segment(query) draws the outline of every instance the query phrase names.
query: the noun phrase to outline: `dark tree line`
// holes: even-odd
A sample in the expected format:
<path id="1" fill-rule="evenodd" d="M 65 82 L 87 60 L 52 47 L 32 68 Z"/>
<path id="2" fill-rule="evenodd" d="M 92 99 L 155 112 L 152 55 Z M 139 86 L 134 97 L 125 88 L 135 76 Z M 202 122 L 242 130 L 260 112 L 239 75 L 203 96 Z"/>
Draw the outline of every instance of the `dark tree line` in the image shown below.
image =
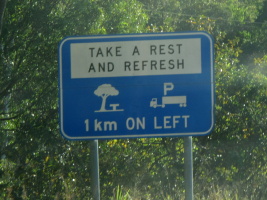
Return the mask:
<path id="1" fill-rule="evenodd" d="M 87 199 L 91 196 L 89 160 L 90 151 L 88 141 L 67 141 L 59 134 L 58 115 L 58 60 L 57 50 L 59 41 L 67 36 L 130 33 L 186 31 L 208 31 L 215 39 L 216 112 L 216 125 L 212 135 L 194 138 L 194 169 L 196 198 L 212 199 L 212 195 L 226 193 L 233 198 L 235 194 L 244 199 L 263 199 L 266 195 L 266 145 L 267 77 L 266 0 L 246 1 L 228 0 L 223 2 L 202 0 L 201 1 L 147 0 L 112 1 L 86 0 L 75 1 L 71 0 L 1 0 L 0 5 L 0 131 L 0 198 L 5 199 Z M 184 189 L 183 164 L 183 140 L 179 138 L 142 138 L 126 140 L 100 140 L 100 161 L 101 195 L 104 200 L 110 198 L 118 185 L 135 198 L 158 199 L 170 198 L 177 199 L 183 198 Z"/>

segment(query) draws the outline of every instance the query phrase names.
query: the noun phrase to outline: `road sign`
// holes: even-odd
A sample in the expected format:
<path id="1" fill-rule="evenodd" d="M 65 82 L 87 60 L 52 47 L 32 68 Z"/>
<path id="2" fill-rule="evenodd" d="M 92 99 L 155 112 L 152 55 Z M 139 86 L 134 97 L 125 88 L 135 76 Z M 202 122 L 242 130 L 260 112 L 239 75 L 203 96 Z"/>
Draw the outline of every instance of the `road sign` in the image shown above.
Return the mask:
<path id="1" fill-rule="evenodd" d="M 205 135 L 211 132 L 214 125 L 214 110 L 213 41 L 210 35 L 204 32 L 187 32 L 185 33 L 164 33 L 121 35 L 110 35 L 75 37 L 69 37 L 62 40 L 59 46 L 59 76 L 60 98 L 60 127 L 62 135 L 68 139 L 98 139 L 143 137 L 186 136 Z"/>

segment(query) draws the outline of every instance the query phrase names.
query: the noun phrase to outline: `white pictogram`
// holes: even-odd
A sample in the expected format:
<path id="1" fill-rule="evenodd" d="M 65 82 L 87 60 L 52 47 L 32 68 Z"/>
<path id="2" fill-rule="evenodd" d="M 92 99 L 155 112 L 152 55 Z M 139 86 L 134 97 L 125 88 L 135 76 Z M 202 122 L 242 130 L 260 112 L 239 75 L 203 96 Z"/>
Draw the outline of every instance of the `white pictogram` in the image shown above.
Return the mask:
<path id="1" fill-rule="evenodd" d="M 119 91 L 114 87 L 110 84 L 103 84 L 99 86 L 98 87 L 94 92 L 95 95 L 102 98 L 102 101 L 100 109 L 95 111 L 96 112 L 115 112 L 124 111 L 124 109 L 120 109 L 117 107 L 121 106 L 117 103 L 108 105 L 112 108 L 110 109 L 106 109 L 106 107 L 107 97 L 111 96 L 115 96 L 119 95 Z"/>
<path id="2" fill-rule="evenodd" d="M 167 95 L 167 91 L 170 91 L 174 89 L 174 84 L 172 83 L 164 83 L 164 95 L 161 99 L 161 104 L 158 103 L 158 98 L 152 98 L 152 100 L 150 102 L 150 107 L 157 108 L 155 107 L 160 107 L 164 108 L 166 104 L 177 104 L 181 107 L 186 107 L 187 105 L 187 100 L 186 96 L 164 96 L 166 95 Z"/>

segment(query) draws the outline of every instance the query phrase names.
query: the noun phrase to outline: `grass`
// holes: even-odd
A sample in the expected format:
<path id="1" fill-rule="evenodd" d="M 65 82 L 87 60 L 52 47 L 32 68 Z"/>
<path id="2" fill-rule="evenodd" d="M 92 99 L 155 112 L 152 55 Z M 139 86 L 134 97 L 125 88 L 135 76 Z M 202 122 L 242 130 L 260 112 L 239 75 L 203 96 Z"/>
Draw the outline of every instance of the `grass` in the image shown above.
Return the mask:
<path id="1" fill-rule="evenodd" d="M 208 194 L 205 195 L 200 193 L 195 192 L 194 196 L 194 200 L 241 200 L 239 199 L 245 200 L 249 200 L 249 198 L 241 197 L 240 197 L 236 188 L 219 186 L 215 186 L 208 189 Z M 121 187 L 119 186 L 114 190 L 114 194 L 113 197 L 109 200 L 152 200 L 152 198 L 136 197 L 133 196 L 135 195 L 131 195 L 131 191 L 130 190 L 124 191 L 125 190 Z M 162 200 L 175 200 L 176 200 L 169 195 L 162 199 Z M 182 198 L 178 200 L 184 200 L 184 198 Z M 146 195 L 149 196 L 151 195 Z M 161 200 L 161 199 L 157 199 L 160 200 Z"/>
<path id="2" fill-rule="evenodd" d="M 129 191 L 124 192 L 122 188 L 119 186 L 118 185 L 115 191 L 114 192 L 114 196 L 110 199 L 113 200 L 132 200 L 131 196 L 129 195 Z"/>

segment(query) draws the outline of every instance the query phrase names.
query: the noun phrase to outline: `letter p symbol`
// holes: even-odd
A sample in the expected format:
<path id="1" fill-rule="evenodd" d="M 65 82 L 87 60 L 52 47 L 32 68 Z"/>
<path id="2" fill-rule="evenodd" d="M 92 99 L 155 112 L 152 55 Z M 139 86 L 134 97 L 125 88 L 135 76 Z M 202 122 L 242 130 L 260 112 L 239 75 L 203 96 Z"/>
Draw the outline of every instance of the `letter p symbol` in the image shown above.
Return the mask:
<path id="1" fill-rule="evenodd" d="M 174 84 L 172 83 L 164 83 L 164 95 L 167 95 L 167 91 L 170 91 L 174 89 Z"/>

